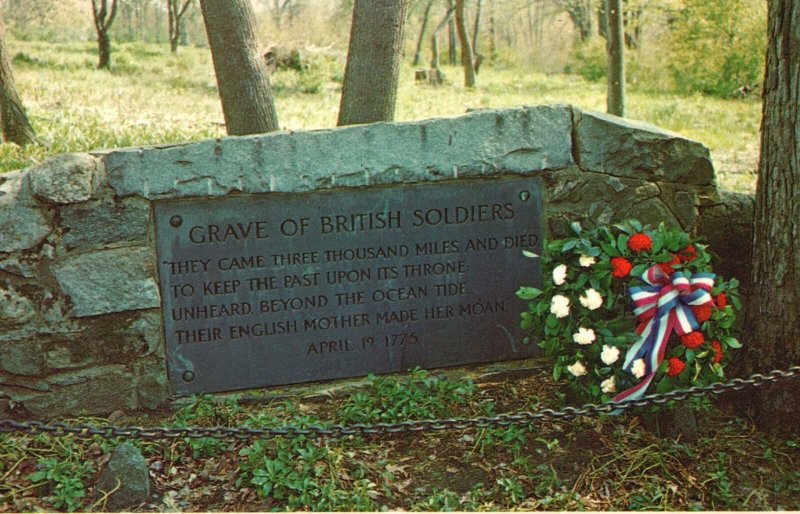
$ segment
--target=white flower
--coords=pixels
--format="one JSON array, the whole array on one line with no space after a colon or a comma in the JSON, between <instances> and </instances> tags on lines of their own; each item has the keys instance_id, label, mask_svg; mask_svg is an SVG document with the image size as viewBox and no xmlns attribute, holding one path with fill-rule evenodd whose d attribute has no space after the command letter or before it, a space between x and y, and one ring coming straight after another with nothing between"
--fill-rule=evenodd
<instances>
[{"instance_id":1,"label":"white flower","mask_svg":"<svg viewBox=\"0 0 800 514\"><path fill-rule=\"evenodd\" d=\"M579 299L582 305L590 310L595 310L601 306L603 302L603 298L597 291L591 288L586 291L586 296L581 296Z\"/></svg>"},{"instance_id":2,"label":"white flower","mask_svg":"<svg viewBox=\"0 0 800 514\"><path fill-rule=\"evenodd\" d=\"M612 346L604 345L601 354L601 359L604 364L609 365L613 364L618 360L620 355L620 351L618 347Z\"/></svg>"},{"instance_id":3,"label":"white flower","mask_svg":"<svg viewBox=\"0 0 800 514\"><path fill-rule=\"evenodd\" d=\"M573 341L581 345L588 345L594 342L596 338L595 334L593 329L587 329L583 327L579 327L578 332L573 335Z\"/></svg>"},{"instance_id":4,"label":"white flower","mask_svg":"<svg viewBox=\"0 0 800 514\"><path fill-rule=\"evenodd\" d=\"M574 376L579 377L585 375L587 372L587 370L583 363L577 360L575 363L567 367L568 372Z\"/></svg>"},{"instance_id":5,"label":"white flower","mask_svg":"<svg viewBox=\"0 0 800 514\"><path fill-rule=\"evenodd\" d=\"M579 262L580 266L585 267L589 267L594 264L596 263L596 261L595 257L586 255L581 255L579 259Z\"/></svg>"},{"instance_id":6,"label":"white flower","mask_svg":"<svg viewBox=\"0 0 800 514\"><path fill-rule=\"evenodd\" d=\"M616 385L615 378L613 376L601 382L601 389L603 393L611 393L616 392Z\"/></svg>"},{"instance_id":7,"label":"white flower","mask_svg":"<svg viewBox=\"0 0 800 514\"><path fill-rule=\"evenodd\" d=\"M562 295L554 295L551 302L550 312L556 315L557 318L563 318L569 315L569 307L570 299Z\"/></svg>"},{"instance_id":8,"label":"white flower","mask_svg":"<svg viewBox=\"0 0 800 514\"><path fill-rule=\"evenodd\" d=\"M640 358L633 362L631 369L631 373L637 378L641 378L645 375L646 369L644 359Z\"/></svg>"},{"instance_id":9,"label":"white flower","mask_svg":"<svg viewBox=\"0 0 800 514\"><path fill-rule=\"evenodd\" d=\"M552 272L553 281L555 285L561 285L565 283L567 272L567 266L563 264L555 267Z\"/></svg>"}]
</instances>

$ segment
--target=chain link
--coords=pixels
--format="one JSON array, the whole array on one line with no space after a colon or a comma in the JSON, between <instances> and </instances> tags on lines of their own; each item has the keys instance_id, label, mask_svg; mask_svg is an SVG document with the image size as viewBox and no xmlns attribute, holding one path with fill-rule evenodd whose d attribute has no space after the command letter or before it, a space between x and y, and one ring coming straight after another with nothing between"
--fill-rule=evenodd
<instances>
[{"instance_id":1,"label":"chain link","mask_svg":"<svg viewBox=\"0 0 800 514\"><path fill-rule=\"evenodd\" d=\"M470 429L475 428L506 427L512 425L527 425L547 421L563 421L585 416L599 415L625 411L650 405L660 405L673 401L684 401L690 398L716 395L729 391L736 391L751 387L756 387L800 376L800 366L793 366L785 370L774 370L764 375L756 373L745 379L736 378L726 383L717 383L659 394L647 395L638 400L585 405L581 407L565 407L559 410L543 409L536 412L524 412L486 417L447 419L431 419L388 423L318 426L286 426L278 428L224 427L141 427L95 426L86 424L70 425L59 422L48 424L38 421L17 421L9 419L0 419L0 433L46 434L57 437L71 435L82 438L94 437L139 439L148 440L212 438L222 440L245 440L256 438L305 436L309 438L335 438L359 435L371 435Z\"/></svg>"}]
</instances>

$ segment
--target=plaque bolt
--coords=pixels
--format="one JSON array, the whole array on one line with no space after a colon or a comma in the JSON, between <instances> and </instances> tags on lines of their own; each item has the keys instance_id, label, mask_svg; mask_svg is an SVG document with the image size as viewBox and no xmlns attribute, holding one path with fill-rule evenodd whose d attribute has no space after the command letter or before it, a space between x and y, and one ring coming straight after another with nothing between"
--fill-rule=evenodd
<instances>
[{"instance_id":1,"label":"plaque bolt","mask_svg":"<svg viewBox=\"0 0 800 514\"><path fill-rule=\"evenodd\" d=\"M182 377L185 382L191 382L195 379L195 375L193 371L185 371L182 376Z\"/></svg>"},{"instance_id":2,"label":"plaque bolt","mask_svg":"<svg viewBox=\"0 0 800 514\"><path fill-rule=\"evenodd\" d=\"M172 227L177 228L182 225L182 221L183 221L181 217L177 215L175 215L170 218L169 222Z\"/></svg>"},{"instance_id":3,"label":"plaque bolt","mask_svg":"<svg viewBox=\"0 0 800 514\"><path fill-rule=\"evenodd\" d=\"M521 201L526 202L530 197L530 195L529 191L525 190L524 190L520 192L519 197Z\"/></svg>"}]
</instances>

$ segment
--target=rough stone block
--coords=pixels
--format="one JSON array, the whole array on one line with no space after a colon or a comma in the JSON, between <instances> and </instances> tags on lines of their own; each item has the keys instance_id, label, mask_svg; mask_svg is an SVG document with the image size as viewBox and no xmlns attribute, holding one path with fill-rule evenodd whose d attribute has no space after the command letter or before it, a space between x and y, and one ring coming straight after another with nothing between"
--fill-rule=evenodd
<instances>
[{"instance_id":1,"label":"rough stone block","mask_svg":"<svg viewBox=\"0 0 800 514\"><path fill-rule=\"evenodd\" d=\"M102 156L110 183L119 196L141 196L149 199L223 195L234 191L249 192L297 192L340 186L355 187L497 174L501 171L517 173L564 168L572 163L572 108L568 106L539 106L495 111L479 111L458 118L429 120L406 123L381 123L299 133L275 133L261 136L226 138L170 147L111 151Z\"/></svg>"},{"instance_id":2,"label":"rough stone block","mask_svg":"<svg viewBox=\"0 0 800 514\"><path fill-rule=\"evenodd\" d=\"M658 196L660 191L657 185L645 181L626 178L614 178L610 180L606 175L582 172L573 166L572 168L549 175L547 180L548 184L545 209L562 205L570 205L580 208L586 209L593 204L601 204L623 209L631 209L644 200Z\"/></svg>"},{"instance_id":3,"label":"rough stone block","mask_svg":"<svg viewBox=\"0 0 800 514\"><path fill-rule=\"evenodd\" d=\"M163 349L164 345L163 338L162 315L157 312L143 312L124 329L123 336L126 339L137 342L138 349L137 354L138 357L144 357L158 352L163 361Z\"/></svg>"},{"instance_id":4,"label":"rough stone block","mask_svg":"<svg viewBox=\"0 0 800 514\"><path fill-rule=\"evenodd\" d=\"M73 308L70 315L79 317L159 307L160 297L156 283L154 266L155 256L152 249L144 247L132 247L107 250L73 255L57 260L51 265L51 269L62 291L71 298Z\"/></svg>"},{"instance_id":5,"label":"rough stone block","mask_svg":"<svg viewBox=\"0 0 800 514\"><path fill-rule=\"evenodd\" d=\"M27 170L23 170L0 175L0 252L10 252L29 249L41 243L52 230L48 213L40 208L30 194L29 175Z\"/></svg>"},{"instance_id":6,"label":"rough stone block","mask_svg":"<svg viewBox=\"0 0 800 514\"><path fill-rule=\"evenodd\" d=\"M0 346L0 370L16 375L27 376L41 376L44 372L45 366L43 353L41 344L35 341L16 341L12 342L3 342Z\"/></svg>"},{"instance_id":7,"label":"rough stone block","mask_svg":"<svg viewBox=\"0 0 800 514\"><path fill-rule=\"evenodd\" d=\"M34 316L36 311L33 303L27 297L20 295L13 287L7 287L0 283L0 328L4 328L23 324L27 322Z\"/></svg>"},{"instance_id":8,"label":"rough stone block","mask_svg":"<svg viewBox=\"0 0 800 514\"><path fill-rule=\"evenodd\" d=\"M34 196L46 202L56 204L66 204L82 202L91 198L93 191L92 183L94 174L97 167L97 159L89 154L63 154L52 157L41 164L30 169L31 185Z\"/></svg>"},{"instance_id":9,"label":"rough stone block","mask_svg":"<svg viewBox=\"0 0 800 514\"><path fill-rule=\"evenodd\" d=\"M571 232L569 225L569 221L589 221L593 223L609 223L627 218L634 217L645 223L657 224L662 221L672 225L676 224L675 218L664 203L659 200L660 189L655 183L628 178L609 177L599 173L588 173L571 166L571 168L547 175L547 195L545 199L545 217L548 229L547 238L559 238L568 236Z\"/></svg>"},{"instance_id":10,"label":"rough stone block","mask_svg":"<svg viewBox=\"0 0 800 514\"><path fill-rule=\"evenodd\" d=\"M132 198L118 202L102 201L66 206L61 211L61 224L65 231L63 238L63 245L66 250L81 248L89 249L117 243L143 243L147 236L147 228L150 223L150 207L148 202L142 199Z\"/></svg>"},{"instance_id":11,"label":"rough stone block","mask_svg":"<svg viewBox=\"0 0 800 514\"><path fill-rule=\"evenodd\" d=\"M583 169L618 176L699 185L714 185L714 173L709 151L701 144L651 125L596 112L583 112L576 116L575 144L579 166Z\"/></svg>"},{"instance_id":12,"label":"rough stone block","mask_svg":"<svg viewBox=\"0 0 800 514\"><path fill-rule=\"evenodd\" d=\"M35 259L25 258L18 255L14 255L6 259L0 259L0 270L10 274L25 278L33 278L36 274L36 264Z\"/></svg>"},{"instance_id":13,"label":"rough stone block","mask_svg":"<svg viewBox=\"0 0 800 514\"><path fill-rule=\"evenodd\" d=\"M9 392L9 397L22 402L27 410L36 417L48 418L57 415L85 415L104 414L116 410L128 410L136 408L135 377L123 365L114 365L63 372L47 378L47 387L40 392L32 393L29 388L21 393Z\"/></svg>"},{"instance_id":14,"label":"rough stone block","mask_svg":"<svg viewBox=\"0 0 800 514\"><path fill-rule=\"evenodd\" d=\"M81 361L76 362L75 357L69 349L65 347L57 347L45 353L45 362L48 368L52 370L60 370L78 368L91 364L91 360L86 358Z\"/></svg>"},{"instance_id":15,"label":"rough stone block","mask_svg":"<svg viewBox=\"0 0 800 514\"><path fill-rule=\"evenodd\" d=\"M715 271L727 279L736 278L740 281L742 289L745 294L749 287L750 273L752 262L752 236L755 200L753 195L726 191L720 191L721 203L701 207L698 228L698 235L702 237L709 243L711 250L719 256L719 262L713 262Z\"/></svg>"},{"instance_id":16,"label":"rough stone block","mask_svg":"<svg viewBox=\"0 0 800 514\"><path fill-rule=\"evenodd\" d=\"M679 222L666 204L659 198L651 198L636 205L634 209L618 218L623 219L627 217L632 217L637 219L643 223L655 226L662 222L668 227L682 228Z\"/></svg>"},{"instance_id":17,"label":"rough stone block","mask_svg":"<svg viewBox=\"0 0 800 514\"><path fill-rule=\"evenodd\" d=\"M139 406L148 409L154 409L161 405L169 398L171 391L167 377L166 366L162 357L161 361L149 363L143 366L138 377L136 390Z\"/></svg>"}]
</instances>

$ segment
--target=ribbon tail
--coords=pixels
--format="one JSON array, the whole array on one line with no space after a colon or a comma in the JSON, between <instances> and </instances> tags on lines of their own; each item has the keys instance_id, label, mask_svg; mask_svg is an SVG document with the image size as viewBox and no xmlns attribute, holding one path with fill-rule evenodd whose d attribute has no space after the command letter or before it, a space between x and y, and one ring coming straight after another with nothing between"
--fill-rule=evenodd
<instances>
[{"instance_id":1,"label":"ribbon tail","mask_svg":"<svg viewBox=\"0 0 800 514\"><path fill-rule=\"evenodd\" d=\"M623 366L623 369L628 370L632 363L638 356L643 346L650 336L653 329L654 320L651 320L637 328L637 332L641 335L634 345L627 351ZM642 331L638 331L640 327Z\"/></svg>"},{"instance_id":2,"label":"ribbon tail","mask_svg":"<svg viewBox=\"0 0 800 514\"><path fill-rule=\"evenodd\" d=\"M613 402L624 402L637 400L643 397L650 384L655 376L656 372L652 372L639 383L639 384L624 391L613 398ZM611 415L619 415L622 411L618 409L612 412Z\"/></svg>"}]
</instances>

